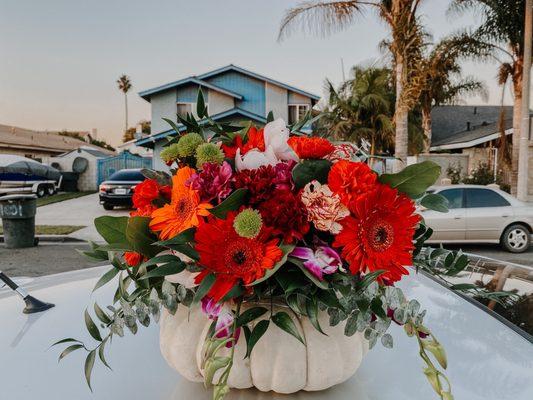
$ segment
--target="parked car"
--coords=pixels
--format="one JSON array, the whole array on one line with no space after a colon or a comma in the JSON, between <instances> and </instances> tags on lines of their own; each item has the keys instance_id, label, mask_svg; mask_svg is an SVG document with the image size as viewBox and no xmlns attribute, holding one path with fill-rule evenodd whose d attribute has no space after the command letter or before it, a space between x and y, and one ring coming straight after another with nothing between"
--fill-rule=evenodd
<instances>
[{"instance_id":1,"label":"parked car","mask_svg":"<svg viewBox=\"0 0 533 400\"><path fill-rule=\"evenodd\" d=\"M427 225L434 231L428 243L498 243L509 252L518 253L527 251L530 246L533 223L533 205L518 200L506 192L487 186L462 184L436 187L430 188L429 192L437 193L445 197L449 203L449 212L443 213L431 210L421 210Z\"/></svg>"},{"instance_id":2,"label":"parked car","mask_svg":"<svg viewBox=\"0 0 533 400\"><path fill-rule=\"evenodd\" d=\"M111 210L116 206L132 206L132 198L134 189L136 185L142 182L145 178L141 173L141 169L123 169L114 173L105 181L100 184L99 189L99 196L100 202L106 210Z\"/></svg>"},{"instance_id":3,"label":"parked car","mask_svg":"<svg viewBox=\"0 0 533 400\"><path fill-rule=\"evenodd\" d=\"M211 398L202 384L187 381L170 368L160 353L158 324L152 323L148 328L140 327L136 336L127 333L123 338L115 337L112 346L106 346L105 353L113 372L104 373L105 367L99 363L94 368L92 382L93 394L88 388L83 375L83 367L86 354L81 350L57 363L62 346L49 347L57 340L68 337L84 340L92 349L96 344L89 336L80 317L90 302L97 302L102 306L113 298L115 289L109 284L90 295L98 279L110 266L105 266L34 278L16 279L29 293L39 299L57 305L47 311L29 316L22 313L24 302L8 288L0 289L0 313L2 324L0 331L0 364L1 398L23 400L81 399L93 400L158 399L165 400L206 399ZM425 320L446 350L449 362L446 374L450 380L455 398L462 400L531 400L533 396L533 347L528 337L514 329L481 306L477 306L424 275L413 273L411 279L403 279L399 284L408 298L420 298L428 311ZM379 344L366 355L361 366L353 378L342 384L322 392L302 392L295 395L281 395L250 390L234 390L235 395L227 397L243 400L272 399L344 400L353 398L369 400L434 400L438 398L428 384L421 370L423 363L414 355L418 346L415 339L404 334L402 327L393 324L394 348L389 350ZM131 368L132 363L142 360L144 368Z\"/></svg>"}]
</instances>

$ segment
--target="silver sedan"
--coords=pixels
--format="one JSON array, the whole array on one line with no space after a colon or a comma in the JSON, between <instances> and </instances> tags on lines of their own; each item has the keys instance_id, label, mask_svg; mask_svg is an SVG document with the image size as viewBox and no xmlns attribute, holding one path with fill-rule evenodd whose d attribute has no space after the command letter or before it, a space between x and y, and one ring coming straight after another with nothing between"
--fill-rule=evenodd
<instances>
[{"instance_id":1,"label":"silver sedan","mask_svg":"<svg viewBox=\"0 0 533 400\"><path fill-rule=\"evenodd\" d=\"M436 186L431 188L428 192L437 193L445 197L449 203L449 212L443 213L431 210L422 210L422 214L428 226L432 228L434 232L428 243L498 243L509 252L518 253L524 252L529 248L533 224L533 206L518 200L509 194L493 187L477 185L462 185Z\"/></svg>"}]
</instances>

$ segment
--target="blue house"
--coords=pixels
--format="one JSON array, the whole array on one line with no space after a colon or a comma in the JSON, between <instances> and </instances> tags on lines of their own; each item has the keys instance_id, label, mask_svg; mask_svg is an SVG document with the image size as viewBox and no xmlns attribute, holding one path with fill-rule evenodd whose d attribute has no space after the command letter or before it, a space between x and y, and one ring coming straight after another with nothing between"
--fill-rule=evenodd
<instances>
[{"instance_id":1,"label":"blue house","mask_svg":"<svg viewBox=\"0 0 533 400\"><path fill-rule=\"evenodd\" d=\"M251 120L260 125L265 124L268 113L272 111L275 118L282 118L289 124L294 123L316 104L320 97L316 95L247 70L234 65L229 65L201 75L186 78L157 87L143 91L139 93L142 98L151 103L151 135L140 139L135 144L154 149L153 168L158 169L166 169L165 165L160 159L159 155L163 145L168 141L164 138L177 134L162 118L167 118L176 122L176 115L184 116L188 113L195 115L197 94L201 88L210 115L215 121L228 122L237 122L243 120ZM184 126L179 123L178 127L180 131L185 130Z\"/></svg>"}]
</instances>

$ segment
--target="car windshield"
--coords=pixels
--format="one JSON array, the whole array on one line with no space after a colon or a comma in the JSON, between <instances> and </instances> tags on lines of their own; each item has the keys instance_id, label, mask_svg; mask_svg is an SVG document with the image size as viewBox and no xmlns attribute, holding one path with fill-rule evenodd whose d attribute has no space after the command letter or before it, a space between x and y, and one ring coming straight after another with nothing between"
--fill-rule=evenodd
<instances>
[{"instance_id":1,"label":"car windshield","mask_svg":"<svg viewBox=\"0 0 533 400\"><path fill-rule=\"evenodd\" d=\"M143 181L144 177L139 170L121 170L112 174L108 180L113 181Z\"/></svg>"}]
</instances>

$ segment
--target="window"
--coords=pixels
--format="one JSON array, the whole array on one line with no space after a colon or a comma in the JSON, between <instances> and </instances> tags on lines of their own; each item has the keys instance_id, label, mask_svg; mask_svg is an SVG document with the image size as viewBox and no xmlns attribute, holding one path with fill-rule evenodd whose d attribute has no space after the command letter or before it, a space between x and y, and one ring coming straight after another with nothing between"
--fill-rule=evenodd
<instances>
[{"instance_id":1,"label":"window","mask_svg":"<svg viewBox=\"0 0 533 400\"><path fill-rule=\"evenodd\" d=\"M187 114L187 113L192 114L192 103L183 103L179 102L181 103L177 103L177 115L178 115L183 118L185 118Z\"/></svg>"},{"instance_id":2,"label":"window","mask_svg":"<svg viewBox=\"0 0 533 400\"><path fill-rule=\"evenodd\" d=\"M140 171L141 170L133 169L124 169L113 173L108 179L108 180L113 181L143 181L145 178Z\"/></svg>"},{"instance_id":3,"label":"window","mask_svg":"<svg viewBox=\"0 0 533 400\"><path fill-rule=\"evenodd\" d=\"M298 121L305 116L309 109L309 104L291 104L287 107L289 107L289 124L292 124Z\"/></svg>"},{"instance_id":4,"label":"window","mask_svg":"<svg viewBox=\"0 0 533 400\"><path fill-rule=\"evenodd\" d=\"M466 204L467 208L490 207L495 207L510 206L509 202L500 195L493 190L487 189L466 189Z\"/></svg>"},{"instance_id":5,"label":"window","mask_svg":"<svg viewBox=\"0 0 533 400\"><path fill-rule=\"evenodd\" d=\"M447 208L452 209L463 208L463 189L447 189L449 190L444 190L438 193L447 199L449 203Z\"/></svg>"}]
</instances>

